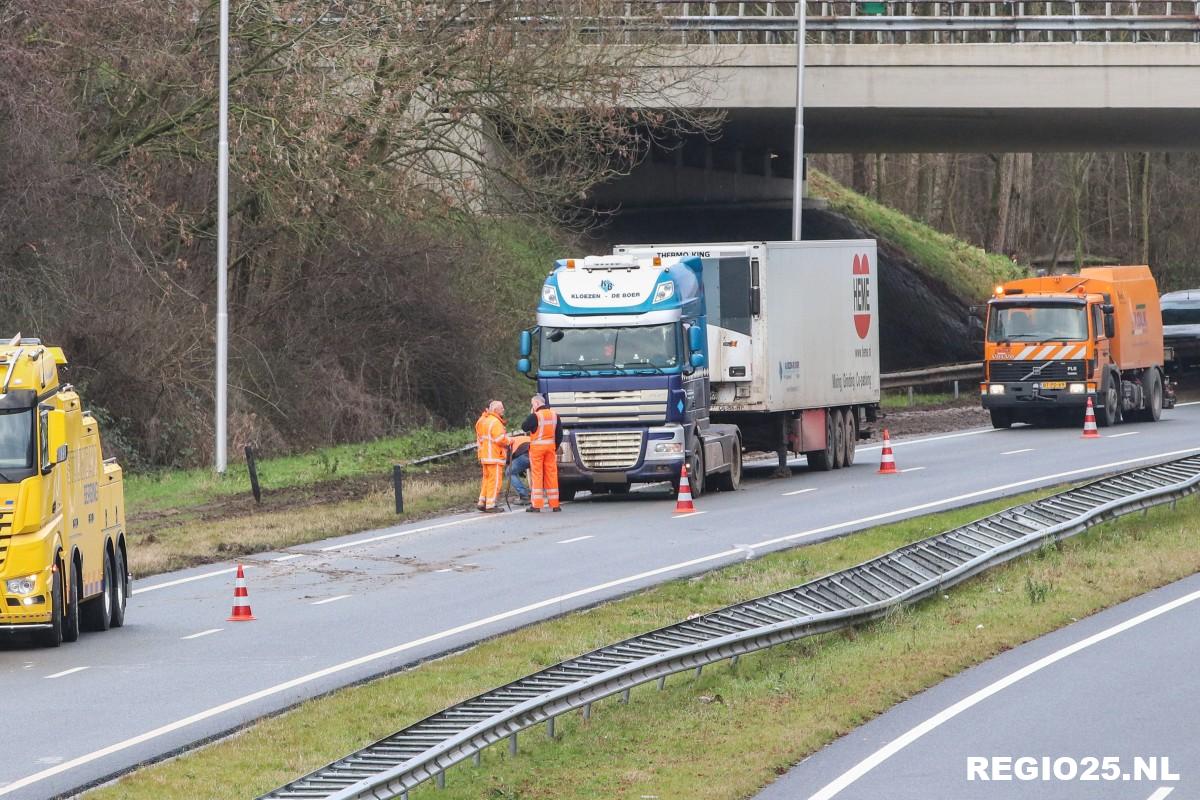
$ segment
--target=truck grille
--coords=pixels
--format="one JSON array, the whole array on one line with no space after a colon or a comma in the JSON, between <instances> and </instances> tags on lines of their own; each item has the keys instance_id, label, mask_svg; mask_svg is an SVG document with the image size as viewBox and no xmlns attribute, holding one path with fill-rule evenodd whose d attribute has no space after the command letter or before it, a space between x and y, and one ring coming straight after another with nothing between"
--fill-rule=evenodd
<instances>
[{"instance_id":1,"label":"truck grille","mask_svg":"<svg viewBox=\"0 0 1200 800\"><path fill-rule=\"evenodd\" d=\"M549 393L547 400L565 423L598 422L611 422L632 423L661 421L665 419L668 396L668 389L636 389L632 390L570 391Z\"/></svg>"},{"instance_id":2,"label":"truck grille","mask_svg":"<svg viewBox=\"0 0 1200 800\"><path fill-rule=\"evenodd\" d=\"M576 432L575 437L576 446L582 463L586 468L593 470L615 470L632 468L636 466L640 458L642 446L642 431L598 431L596 432Z\"/></svg>"},{"instance_id":3,"label":"truck grille","mask_svg":"<svg viewBox=\"0 0 1200 800\"><path fill-rule=\"evenodd\" d=\"M1005 382L1063 380L1081 381L1085 379L1086 369L1084 361L991 361L989 367L989 379L993 382ZM1041 367L1040 373L1029 376L1037 367Z\"/></svg>"},{"instance_id":4,"label":"truck grille","mask_svg":"<svg viewBox=\"0 0 1200 800\"><path fill-rule=\"evenodd\" d=\"M0 566L3 566L6 560L11 534L13 515L13 511L0 511Z\"/></svg>"}]
</instances>

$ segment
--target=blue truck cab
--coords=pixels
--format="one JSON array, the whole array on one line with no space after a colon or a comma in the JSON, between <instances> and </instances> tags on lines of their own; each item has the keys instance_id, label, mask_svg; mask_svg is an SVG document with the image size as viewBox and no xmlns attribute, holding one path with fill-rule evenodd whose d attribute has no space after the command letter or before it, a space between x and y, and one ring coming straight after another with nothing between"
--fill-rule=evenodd
<instances>
[{"instance_id":1,"label":"blue truck cab","mask_svg":"<svg viewBox=\"0 0 1200 800\"><path fill-rule=\"evenodd\" d=\"M589 256L584 258L558 260L544 282L537 312L537 326L522 333L518 371L536 378L538 389L563 422L564 440L559 456L560 491L565 500L584 488L596 493L628 491L631 484L669 481L677 485L683 463L688 460L693 486L702 490L706 475L714 475L716 483L735 489L740 480L741 448L736 425L710 425L706 312L701 259L696 257ZM536 375L531 372L535 349L537 358Z\"/></svg>"}]
</instances>

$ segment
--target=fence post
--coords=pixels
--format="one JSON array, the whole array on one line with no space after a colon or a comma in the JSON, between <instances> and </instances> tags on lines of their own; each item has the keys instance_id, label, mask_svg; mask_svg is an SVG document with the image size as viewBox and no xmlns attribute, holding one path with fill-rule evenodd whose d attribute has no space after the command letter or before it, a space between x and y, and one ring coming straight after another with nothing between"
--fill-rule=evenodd
<instances>
[{"instance_id":1,"label":"fence post","mask_svg":"<svg viewBox=\"0 0 1200 800\"><path fill-rule=\"evenodd\" d=\"M247 445L244 449L251 487L252 494L257 505L261 503L261 489L258 478L254 453L252 447Z\"/></svg>"},{"instance_id":2,"label":"fence post","mask_svg":"<svg viewBox=\"0 0 1200 800\"><path fill-rule=\"evenodd\" d=\"M397 515L403 514L404 508L402 486L402 467L399 465L394 465L393 470L393 481L395 500L395 510Z\"/></svg>"},{"instance_id":3,"label":"fence post","mask_svg":"<svg viewBox=\"0 0 1200 800\"><path fill-rule=\"evenodd\" d=\"M953 383L953 396L955 401L959 400L960 394L960 388L959 381L956 379Z\"/></svg>"}]
</instances>

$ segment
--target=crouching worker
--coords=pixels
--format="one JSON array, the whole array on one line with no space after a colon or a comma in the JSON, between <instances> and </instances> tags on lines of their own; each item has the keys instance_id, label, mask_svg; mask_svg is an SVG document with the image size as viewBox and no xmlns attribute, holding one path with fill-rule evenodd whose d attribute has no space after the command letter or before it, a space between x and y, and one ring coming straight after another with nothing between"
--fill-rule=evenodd
<instances>
[{"instance_id":1,"label":"crouching worker","mask_svg":"<svg viewBox=\"0 0 1200 800\"><path fill-rule=\"evenodd\" d=\"M530 468L530 457L529 453L531 437L523 433L509 436L509 447L510 461L507 470L507 475L510 484L518 496L519 502L526 505L530 500L530 489L525 483L522 477Z\"/></svg>"},{"instance_id":2,"label":"crouching worker","mask_svg":"<svg viewBox=\"0 0 1200 800\"><path fill-rule=\"evenodd\" d=\"M539 512L547 503L554 512L560 511L557 463L557 449L562 442L563 432L558 415L546 405L545 399L540 395L534 395L531 401L531 412L522 425L522 429L531 435L529 450L532 490L531 496L532 504L526 511Z\"/></svg>"},{"instance_id":3,"label":"crouching worker","mask_svg":"<svg viewBox=\"0 0 1200 800\"><path fill-rule=\"evenodd\" d=\"M503 403L493 399L477 421L475 427L477 442L477 454L482 470L481 486L477 507L480 511L491 513L502 512L504 509L497 505L506 462L508 437L503 417L504 411Z\"/></svg>"}]
</instances>

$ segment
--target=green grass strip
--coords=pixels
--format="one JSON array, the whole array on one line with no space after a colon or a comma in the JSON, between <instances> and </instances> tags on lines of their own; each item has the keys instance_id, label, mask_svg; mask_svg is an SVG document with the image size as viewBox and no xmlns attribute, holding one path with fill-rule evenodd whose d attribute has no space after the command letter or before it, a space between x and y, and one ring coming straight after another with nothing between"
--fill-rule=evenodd
<instances>
[{"instance_id":1,"label":"green grass strip","mask_svg":"<svg viewBox=\"0 0 1200 800\"><path fill-rule=\"evenodd\" d=\"M544 726L522 733L517 758L509 757L502 745L484 752L482 769L466 763L450 770L444 794L427 783L413 797L540 800L554 798L644 797L728 800L747 797L797 761L910 696L992 656L1114 604L1200 570L1200 553L1195 537L1200 515L1196 500L1186 500L1175 510L1164 507L1097 527L1080 536L988 572L936 597L862 627L807 639L744 657L736 668L713 664L698 681L686 673L671 677L661 693L652 684L635 690L628 707L612 699L596 705L589 723L574 712L557 721L558 742L547 741ZM715 608L793 586L1034 497L1039 493L911 520L788 551L659 587L484 642L469 650L303 704L288 713L261 722L233 737L172 761L146 768L86 796L94 800L240 799L261 794L447 706L577 654Z\"/></svg>"}]
</instances>

